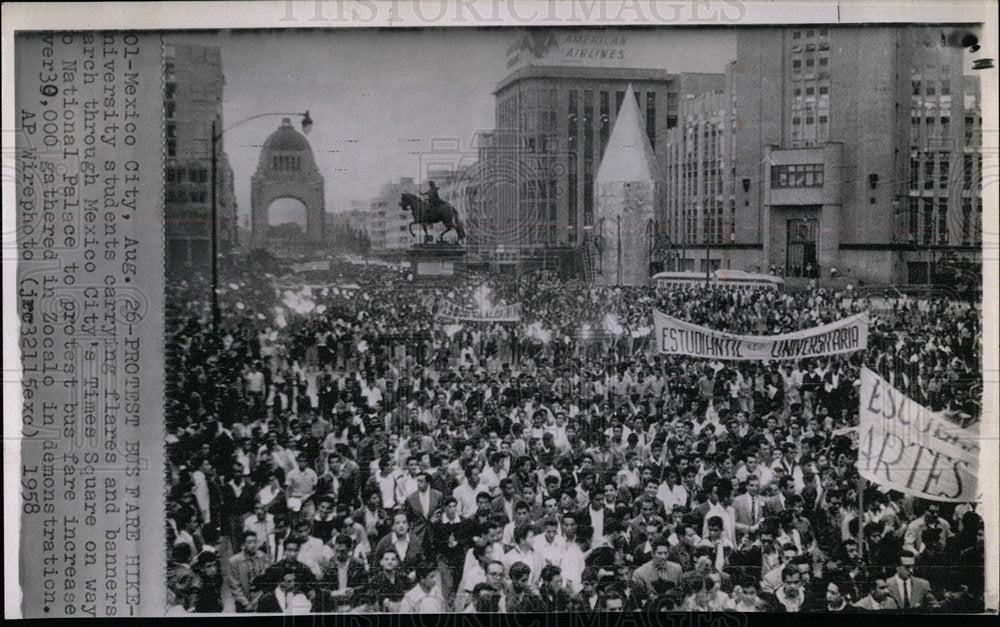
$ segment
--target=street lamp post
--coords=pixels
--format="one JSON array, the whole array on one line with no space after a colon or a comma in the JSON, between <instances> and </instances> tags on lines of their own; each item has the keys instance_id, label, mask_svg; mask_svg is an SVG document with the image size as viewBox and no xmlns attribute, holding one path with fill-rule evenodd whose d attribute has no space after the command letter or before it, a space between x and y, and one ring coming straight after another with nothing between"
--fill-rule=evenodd
<instances>
[{"instance_id":1,"label":"street lamp post","mask_svg":"<svg viewBox=\"0 0 1000 627\"><path fill-rule=\"evenodd\" d=\"M211 285L212 289L211 301L212 305L212 332L218 332L221 320L221 314L218 297L219 286L218 269L218 169L218 143L226 132L239 125L252 120L267 116L280 115L293 115L302 116L302 128L304 133L308 134L312 128L313 122L307 109L304 113L274 112L262 113L244 119L231 125L225 129L219 130L217 118L213 119L211 129L211 251L212 261L211 265L212 275Z\"/></svg>"}]
</instances>

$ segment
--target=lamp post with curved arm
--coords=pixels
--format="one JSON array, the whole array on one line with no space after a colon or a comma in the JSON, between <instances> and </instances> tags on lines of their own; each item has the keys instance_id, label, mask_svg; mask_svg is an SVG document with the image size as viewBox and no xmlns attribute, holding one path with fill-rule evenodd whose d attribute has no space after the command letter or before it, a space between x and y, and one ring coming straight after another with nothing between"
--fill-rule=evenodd
<instances>
[{"instance_id":1,"label":"lamp post with curved arm","mask_svg":"<svg viewBox=\"0 0 1000 627\"><path fill-rule=\"evenodd\" d=\"M218 224L218 173L218 143L225 133L237 126L262 117L278 115L290 115L301 116L303 133L308 134L312 127L313 123L308 110L303 113L294 112L271 112L254 115L239 121L222 130L218 130L218 120L213 118L211 132L211 244L212 266L212 332L217 332L219 328L221 315L218 299L218 242L217 238Z\"/></svg>"}]
</instances>

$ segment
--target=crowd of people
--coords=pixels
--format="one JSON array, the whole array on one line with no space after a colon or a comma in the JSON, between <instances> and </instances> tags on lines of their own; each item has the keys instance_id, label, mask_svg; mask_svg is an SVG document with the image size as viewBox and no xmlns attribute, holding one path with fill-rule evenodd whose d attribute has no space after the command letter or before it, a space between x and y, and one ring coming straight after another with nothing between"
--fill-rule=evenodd
<instances>
[{"instance_id":1,"label":"crowd of people","mask_svg":"<svg viewBox=\"0 0 1000 627\"><path fill-rule=\"evenodd\" d=\"M983 608L983 522L975 503L940 503L863 485L856 470L859 372L867 365L915 400L972 429L979 419L980 312L949 301L895 300L878 306L818 287L798 294L701 286L680 288L609 288L553 281L536 274L507 279L481 275L446 287L414 288L403 269L335 266L322 286L310 287L308 307L288 307L276 276L247 263L229 268L220 295L222 327L213 329L207 282L198 276L168 285L168 588L172 612L473 612L654 610L808 612L970 611ZM737 333L767 335L816 326L867 308L872 312L868 350L844 356L784 362L726 362L656 355L651 335L653 308L690 322ZM444 302L483 312L493 305L521 303L518 322L444 319Z\"/></svg>"}]
</instances>

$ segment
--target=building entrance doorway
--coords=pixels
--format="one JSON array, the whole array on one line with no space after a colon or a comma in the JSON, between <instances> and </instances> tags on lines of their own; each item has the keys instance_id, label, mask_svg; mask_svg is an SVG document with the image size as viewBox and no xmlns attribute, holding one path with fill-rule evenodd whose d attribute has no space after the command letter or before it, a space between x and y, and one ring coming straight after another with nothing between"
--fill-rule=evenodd
<instances>
[{"instance_id":1,"label":"building entrance doorway","mask_svg":"<svg viewBox=\"0 0 1000 627\"><path fill-rule=\"evenodd\" d=\"M817 242L818 224L816 218L800 218L787 220L787 239L786 276L811 278L819 276L819 269L817 261Z\"/></svg>"}]
</instances>

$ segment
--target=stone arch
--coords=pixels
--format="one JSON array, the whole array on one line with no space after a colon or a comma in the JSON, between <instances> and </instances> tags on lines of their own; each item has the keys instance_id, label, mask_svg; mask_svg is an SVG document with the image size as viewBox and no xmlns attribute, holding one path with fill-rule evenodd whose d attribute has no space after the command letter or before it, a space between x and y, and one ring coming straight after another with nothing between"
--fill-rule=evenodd
<instances>
[{"instance_id":1,"label":"stone arch","mask_svg":"<svg viewBox=\"0 0 1000 627\"><path fill-rule=\"evenodd\" d=\"M257 169L252 178L251 202L252 208L252 247L267 247L269 226L268 211L273 202L285 198L299 200L306 208L306 236L311 245L322 245L325 240L325 221L324 180L317 168L311 146L304 136L294 129L289 119L285 118L279 128L266 140L261 151Z\"/></svg>"}]
</instances>

